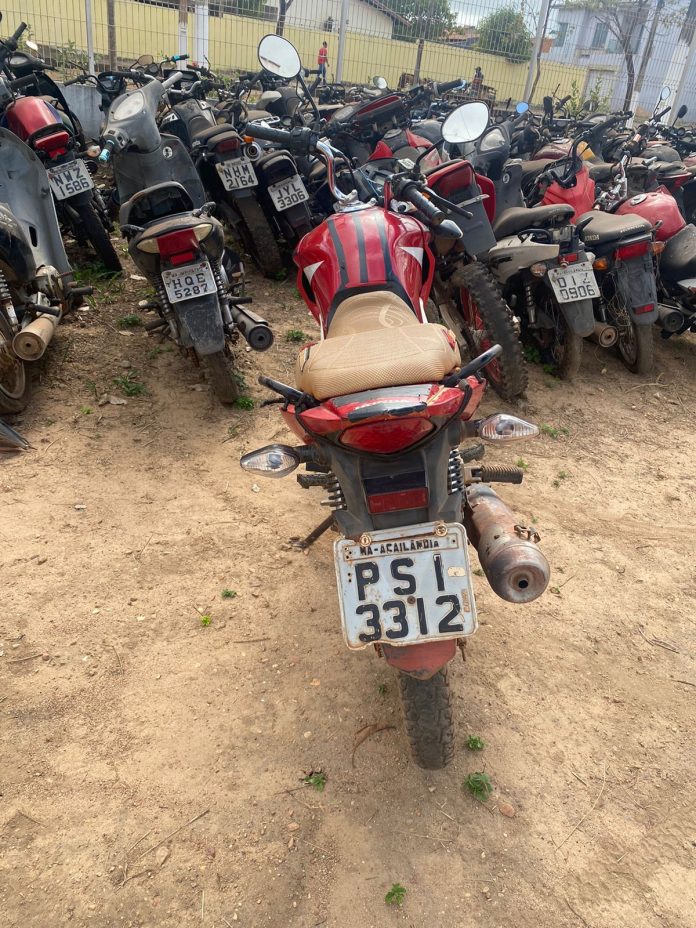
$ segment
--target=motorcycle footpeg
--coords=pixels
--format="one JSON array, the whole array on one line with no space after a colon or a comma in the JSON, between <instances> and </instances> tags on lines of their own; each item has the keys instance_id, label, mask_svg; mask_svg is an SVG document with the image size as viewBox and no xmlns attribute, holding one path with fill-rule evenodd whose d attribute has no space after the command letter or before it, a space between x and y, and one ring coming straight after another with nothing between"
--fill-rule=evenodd
<instances>
[{"instance_id":1,"label":"motorcycle footpeg","mask_svg":"<svg viewBox=\"0 0 696 928\"><path fill-rule=\"evenodd\" d=\"M144 323L144 329L148 332L155 331L166 326L167 324L166 320L160 318L156 318L158 319L151 320Z\"/></svg>"},{"instance_id":2,"label":"motorcycle footpeg","mask_svg":"<svg viewBox=\"0 0 696 928\"><path fill-rule=\"evenodd\" d=\"M519 484L523 483L524 471L520 468L515 466L495 465L486 465L479 467L468 468L469 472L468 476L471 482L491 483L496 482L502 483Z\"/></svg>"},{"instance_id":3,"label":"motorcycle footpeg","mask_svg":"<svg viewBox=\"0 0 696 928\"><path fill-rule=\"evenodd\" d=\"M94 289L92 286L71 286L69 292L71 297L81 297L93 295Z\"/></svg>"}]
</instances>

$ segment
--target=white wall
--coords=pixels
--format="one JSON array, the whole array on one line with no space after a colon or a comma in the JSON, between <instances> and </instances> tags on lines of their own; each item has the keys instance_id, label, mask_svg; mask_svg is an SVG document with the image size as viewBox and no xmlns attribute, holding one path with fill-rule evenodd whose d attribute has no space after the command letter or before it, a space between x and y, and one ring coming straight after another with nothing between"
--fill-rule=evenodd
<instances>
[{"instance_id":1,"label":"white wall","mask_svg":"<svg viewBox=\"0 0 696 928\"><path fill-rule=\"evenodd\" d=\"M331 36L337 34L341 5L340 0L294 0L287 14L286 21L288 25L302 26L321 30L326 20L330 17L334 20L334 33L327 33L326 38L331 52ZM375 36L392 37L393 21L387 16L368 4L357 0L350 0L349 7L348 27L349 31ZM329 60L330 66L334 63L330 54Z\"/></svg>"}]
</instances>

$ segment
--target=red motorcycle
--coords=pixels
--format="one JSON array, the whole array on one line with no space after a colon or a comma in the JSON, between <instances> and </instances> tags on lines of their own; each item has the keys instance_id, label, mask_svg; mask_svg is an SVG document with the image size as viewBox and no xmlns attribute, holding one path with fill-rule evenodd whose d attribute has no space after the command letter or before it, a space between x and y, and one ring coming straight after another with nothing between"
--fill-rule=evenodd
<instances>
[{"instance_id":1,"label":"red motorcycle","mask_svg":"<svg viewBox=\"0 0 696 928\"><path fill-rule=\"evenodd\" d=\"M462 232L446 218L446 202L407 175L395 174L387 181L383 207L360 202L355 194L343 194L334 183L334 149L306 128L290 132L258 127L261 137L304 154L311 150L324 158L338 211L302 239L295 256L300 291L321 328L322 339L301 349L297 360L295 388L261 376L260 382L279 394L284 420L301 442L298 448L276 443L243 456L241 466L256 474L281 478L303 464L310 473L298 475L300 486L325 488L332 514L299 545L306 547L335 522L341 534L334 551L344 641L352 651L373 647L397 671L407 733L415 763L430 769L442 768L453 756L454 740L447 665L477 626L475 600L466 541L475 546L482 568L495 592L511 602L528 602L540 596L548 583L549 565L536 547L537 533L522 526L486 483L495 480L521 482L519 469L473 465L483 447L458 449L467 437L503 441L538 434L537 427L506 414L474 420L486 383L477 373L500 349L496 346L463 368L455 338L444 326L426 322L424 308L433 275L433 235L457 237ZM422 220L400 211L407 203L416 209ZM276 36L272 58L282 60Z\"/></svg>"}]
</instances>

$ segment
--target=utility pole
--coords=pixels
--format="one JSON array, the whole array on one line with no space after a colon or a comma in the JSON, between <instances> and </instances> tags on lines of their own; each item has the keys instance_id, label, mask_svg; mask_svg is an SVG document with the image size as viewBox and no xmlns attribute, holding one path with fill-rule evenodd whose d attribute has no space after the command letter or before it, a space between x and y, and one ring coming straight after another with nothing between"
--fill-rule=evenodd
<instances>
[{"instance_id":1,"label":"utility pole","mask_svg":"<svg viewBox=\"0 0 696 928\"><path fill-rule=\"evenodd\" d=\"M90 74L96 74L94 50L94 42L92 8L91 0L85 0L86 39L88 59L88 69Z\"/></svg>"},{"instance_id":2,"label":"utility pole","mask_svg":"<svg viewBox=\"0 0 696 928\"><path fill-rule=\"evenodd\" d=\"M696 55L696 21L692 22L693 29L686 60L684 64L674 98L673 111L675 116L684 96L686 82L690 74L693 70L694 62Z\"/></svg>"},{"instance_id":3,"label":"utility pole","mask_svg":"<svg viewBox=\"0 0 696 928\"><path fill-rule=\"evenodd\" d=\"M345 56L346 30L347 31L349 12L349 0L341 0L341 5L339 23L339 39L336 69L336 80L339 84L343 79L343 72Z\"/></svg>"},{"instance_id":4,"label":"utility pole","mask_svg":"<svg viewBox=\"0 0 696 928\"><path fill-rule=\"evenodd\" d=\"M178 31L178 54L183 55L187 54L188 50L188 0L179 0Z\"/></svg>"},{"instance_id":5,"label":"utility pole","mask_svg":"<svg viewBox=\"0 0 696 928\"><path fill-rule=\"evenodd\" d=\"M537 58L540 56L547 25L551 0L542 0L542 4L540 12L534 44L529 64L528 72L522 99L528 102L532 91L537 63Z\"/></svg>"},{"instance_id":6,"label":"utility pole","mask_svg":"<svg viewBox=\"0 0 696 928\"><path fill-rule=\"evenodd\" d=\"M194 34L195 38L194 57L197 62L202 63L208 60L209 42L209 9L208 0L196 0L194 11Z\"/></svg>"},{"instance_id":7,"label":"utility pole","mask_svg":"<svg viewBox=\"0 0 696 928\"><path fill-rule=\"evenodd\" d=\"M117 70L117 46L116 29L115 6L115 0L107 0L107 36L108 50L109 68L112 70Z\"/></svg>"},{"instance_id":8,"label":"utility pole","mask_svg":"<svg viewBox=\"0 0 696 928\"><path fill-rule=\"evenodd\" d=\"M637 77L636 78L631 99L630 110L634 112L639 104L641 91L647 66L650 60L652 53L656 31L659 24L660 15L665 5L665 0L657 0L645 46L641 57L641 61Z\"/></svg>"}]
</instances>

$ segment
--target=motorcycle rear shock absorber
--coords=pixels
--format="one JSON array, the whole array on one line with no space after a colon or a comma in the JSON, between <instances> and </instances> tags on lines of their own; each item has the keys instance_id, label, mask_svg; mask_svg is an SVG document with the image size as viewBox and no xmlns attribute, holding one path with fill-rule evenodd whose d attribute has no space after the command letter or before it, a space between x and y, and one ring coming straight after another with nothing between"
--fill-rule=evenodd
<instances>
[{"instance_id":1,"label":"motorcycle rear shock absorber","mask_svg":"<svg viewBox=\"0 0 696 928\"><path fill-rule=\"evenodd\" d=\"M13 329L17 328L19 324L15 311L10 291L4 274L0 269L0 307L4 310Z\"/></svg>"},{"instance_id":2,"label":"motorcycle rear shock absorber","mask_svg":"<svg viewBox=\"0 0 696 928\"><path fill-rule=\"evenodd\" d=\"M167 296L165 288L161 277L157 276L154 281L154 286L156 293L157 300L160 306L162 313L168 324L172 338L177 341L179 336L172 307Z\"/></svg>"},{"instance_id":3,"label":"motorcycle rear shock absorber","mask_svg":"<svg viewBox=\"0 0 696 928\"><path fill-rule=\"evenodd\" d=\"M321 506L327 506L334 511L347 509L345 498L339 480L332 471L327 476L327 481L325 485L328 492L328 498L320 502Z\"/></svg>"},{"instance_id":4,"label":"motorcycle rear shock absorber","mask_svg":"<svg viewBox=\"0 0 696 928\"><path fill-rule=\"evenodd\" d=\"M533 325L536 321L536 305L535 303L533 289L530 281L525 281L524 288L524 292L527 315L528 315L529 323Z\"/></svg>"},{"instance_id":5,"label":"motorcycle rear shock absorber","mask_svg":"<svg viewBox=\"0 0 696 928\"><path fill-rule=\"evenodd\" d=\"M458 449L452 449L449 454L448 471L448 493L451 495L464 490L464 481L462 469L462 459Z\"/></svg>"}]
</instances>

